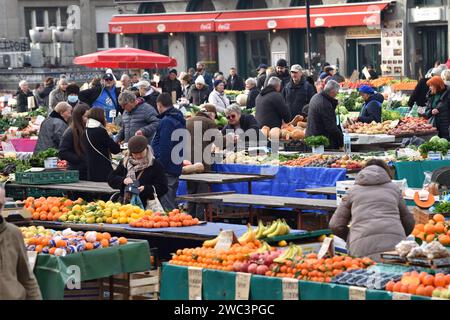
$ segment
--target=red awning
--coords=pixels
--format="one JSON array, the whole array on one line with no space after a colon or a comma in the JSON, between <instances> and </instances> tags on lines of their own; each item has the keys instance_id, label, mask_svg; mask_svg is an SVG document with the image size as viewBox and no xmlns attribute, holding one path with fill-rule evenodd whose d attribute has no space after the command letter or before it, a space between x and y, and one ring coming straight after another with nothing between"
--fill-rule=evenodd
<instances>
[{"instance_id":1,"label":"red awning","mask_svg":"<svg viewBox=\"0 0 450 320\"><path fill-rule=\"evenodd\" d=\"M209 13L179 13L173 14L169 13L161 14L149 14L127 15L115 15L109 23L109 29L111 33L134 34L144 33L197 32L215 32L215 26L214 22L219 14L218 12Z\"/></svg>"},{"instance_id":2,"label":"red awning","mask_svg":"<svg viewBox=\"0 0 450 320\"><path fill-rule=\"evenodd\" d=\"M217 32L240 31L254 31L261 30L306 28L306 7L292 7L290 8L249 10L197 13L180 13L125 15L115 15L109 24L110 33L153 33L186 32ZM380 12L389 5L392 1L373 2L331 5L311 6L311 27L375 26L380 27Z\"/></svg>"}]
</instances>

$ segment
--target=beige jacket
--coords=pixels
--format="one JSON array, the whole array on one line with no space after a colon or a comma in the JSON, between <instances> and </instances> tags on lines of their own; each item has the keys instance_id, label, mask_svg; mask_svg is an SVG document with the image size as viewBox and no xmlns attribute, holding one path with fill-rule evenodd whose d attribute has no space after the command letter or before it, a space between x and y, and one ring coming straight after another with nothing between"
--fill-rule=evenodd
<instances>
[{"instance_id":1,"label":"beige jacket","mask_svg":"<svg viewBox=\"0 0 450 320\"><path fill-rule=\"evenodd\" d=\"M41 300L42 298L39 287L33 273L30 270L26 250L21 232L17 227L7 222L0 216L0 300Z\"/></svg>"},{"instance_id":2,"label":"beige jacket","mask_svg":"<svg viewBox=\"0 0 450 320\"><path fill-rule=\"evenodd\" d=\"M403 240L412 232L415 223L414 218L407 208L399 188L393 183L384 168L373 165L365 168L357 175L354 185L335 212L330 222L330 228L334 234L347 241L347 245L350 255L358 257L369 256L376 257L380 253L387 251L394 250L396 244Z\"/></svg>"}]
</instances>

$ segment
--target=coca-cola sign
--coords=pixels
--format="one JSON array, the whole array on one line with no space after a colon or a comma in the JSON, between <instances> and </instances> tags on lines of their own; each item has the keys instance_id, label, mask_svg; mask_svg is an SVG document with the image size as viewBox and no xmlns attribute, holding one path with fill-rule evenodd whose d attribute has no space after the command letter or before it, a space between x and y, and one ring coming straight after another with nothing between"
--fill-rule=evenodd
<instances>
[{"instance_id":1,"label":"coca-cola sign","mask_svg":"<svg viewBox=\"0 0 450 320\"><path fill-rule=\"evenodd\" d=\"M112 26L111 29L111 33L122 33L122 26Z\"/></svg>"},{"instance_id":2,"label":"coca-cola sign","mask_svg":"<svg viewBox=\"0 0 450 320\"><path fill-rule=\"evenodd\" d=\"M218 31L227 31L231 29L231 25L228 23L224 23L222 24L218 24L218 28L217 26Z\"/></svg>"},{"instance_id":3,"label":"coca-cola sign","mask_svg":"<svg viewBox=\"0 0 450 320\"><path fill-rule=\"evenodd\" d=\"M213 26L212 23L204 23L200 24L200 30L203 31L211 31L213 30Z\"/></svg>"}]
</instances>

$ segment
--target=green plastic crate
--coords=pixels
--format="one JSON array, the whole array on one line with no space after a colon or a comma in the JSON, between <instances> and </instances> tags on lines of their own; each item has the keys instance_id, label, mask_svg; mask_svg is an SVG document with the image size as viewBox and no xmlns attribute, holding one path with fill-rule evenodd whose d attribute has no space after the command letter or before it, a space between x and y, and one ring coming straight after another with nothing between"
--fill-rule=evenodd
<instances>
[{"instance_id":1,"label":"green plastic crate","mask_svg":"<svg viewBox=\"0 0 450 320\"><path fill-rule=\"evenodd\" d=\"M53 196L60 197L64 196L63 192L59 190L47 189L38 188L34 187L26 187L24 188L6 188L6 196L14 199L15 200L23 200L27 198L27 197L31 197L38 198L42 196L45 197L49 197Z\"/></svg>"},{"instance_id":2,"label":"green plastic crate","mask_svg":"<svg viewBox=\"0 0 450 320\"><path fill-rule=\"evenodd\" d=\"M50 184L71 183L79 181L79 172L76 170L66 170L62 171L51 171L29 172L16 172L15 177L16 183L21 184L32 184L37 185Z\"/></svg>"}]
</instances>

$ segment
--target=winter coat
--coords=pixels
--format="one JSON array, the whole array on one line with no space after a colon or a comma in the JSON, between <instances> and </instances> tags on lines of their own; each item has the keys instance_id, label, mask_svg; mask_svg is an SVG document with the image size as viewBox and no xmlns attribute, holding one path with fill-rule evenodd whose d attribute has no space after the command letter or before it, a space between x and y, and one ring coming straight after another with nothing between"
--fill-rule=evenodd
<instances>
[{"instance_id":1,"label":"winter coat","mask_svg":"<svg viewBox=\"0 0 450 320\"><path fill-rule=\"evenodd\" d=\"M30 268L28 261L27 251L24 242L22 232L14 225L8 222L0 215L0 300L42 300L41 292L33 272Z\"/></svg>"},{"instance_id":2,"label":"winter coat","mask_svg":"<svg viewBox=\"0 0 450 320\"><path fill-rule=\"evenodd\" d=\"M30 90L26 93L19 89L16 94L17 106L17 112L21 113L22 112L27 112L28 110L28 97L34 97L34 96L31 90Z\"/></svg>"},{"instance_id":3,"label":"winter coat","mask_svg":"<svg viewBox=\"0 0 450 320\"><path fill-rule=\"evenodd\" d=\"M258 124L254 116L249 114L241 114L240 120L239 127L235 127L228 124L222 129L222 134L225 135L231 131L234 133L239 135L241 141L245 141L247 144L252 142L252 147L256 147L256 144L259 140L259 132L260 132Z\"/></svg>"},{"instance_id":4,"label":"winter coat","mask_svg":"<svg viewBox=\"0 0 450 320\"><path fill-rule=\"evenodd\" d=\"M229 90L241 91L245 89L245 85L243 79L238 75L237 75L233 77L231 75L227 78L226 83L226 89Z\"/></svg>"},{"instance_id":5,"label":"winter coat","mask_svg":"<svg viewBox=\"0 0 450 320\"><path fill-rule=\"evenodd\" d=\"M75 150L72 129L70 126L64 133L61 140L59 148L59 159L68 161L68 170L79 170L79 180L87 180L87 160L85 155L81 156L77 154Z\"/></svg>"},{"instance_id":6,"label":"winter coat","mask_svg":"<svg viewBox=\"0 0 450 320\"><path fill-rule=\"evenodd\" d=\"M192 85L189 93L187 98L189 101L191 103L198 106L208 102L209 96L211 91L210 90L208 86L206 85L200 90L194 85Z\"/></svg>"},{"instance_id":7,"label":"winter coat","mask_svg":"<svg viewBox=\"0 0 450 320\"><path fill-rule=\"evenodd\" d=\"M427 100L427 94L429 90L429 89L426 83L430 79L426 78L421 78L418 82L408 102L408 106L411 108L413 107L415 102L419 107L423 107L426 106Z\"/></svg>"},{"instance_id":8,"label":"winter coat","mask_svg":"<svg viewBox=\"0 0 450 320\"><path fill-rule=\"evenodd\" d=\"M322 92L314 95L309 103L306 136L315 136L322 135L327 137L330 142L330 148L337 149L343 146L343 135L341 130L336 123L336 116L335 111L338 101Z\"/></svg>"},{"instance_id":9,"label":"winter coat","mask_svg":"<svg viewBox=\"0 0 450 320\"><path fill-rule=\"evenodd\" d=\"M373 165L365 168L356 176L355 184L344 198L331 219L329 226L333 233L339 237L347 240L347 248L351 256L360 257L375 255L375 258L380 253L394 250L396 245L412 232L415 222L414 218L407 208L400 189L393 183L385 170L378 166Z\"/></svg>"},{"instance_id":10,"label":"winter coat","mask_svg":"<svg viewBox=\"0 0 450 320\"><path fill-rule=\"evenodd\" d=\"M361 110L360 114L358 118L358 121L365 123L370 123L373 121L379 123L381 122L382 110L382 104L384 100L384 96L379 93L375 93L370 96L368 100L364 104Z\"/></svg>"},{"instance_id":11,"label":"winter coat","mask_svg":"<svg viewBox=\"0 0 450 320\"><path fill-rule=\"evenodd\" d=\"M121 151L120 147L108 134L108 133L101 123L94 119L88 119L86 126L86 130L83 136L82 142L86 153L87 165L87 181L102 182L106 182L109 175L113 170L111 162L111 154L117 154Z\"/></svg>"},{"instance_id":12,"label":"winter coat","mask_svg":"<svg viewBox=\"0 0 450 320\"><path fill-rule=\"evenodd\" d=\"M209 157L204 158L204 150L208 148L211 149L211 144L215 141L213 137L211 139L205 140L203 138L206 131L211 130L217 130L218 136L222 135L220 131L217 129L217 125L215 121L209 118L207 114L200 112L198 112L196 116L189 118L186 122L186 128L189 132L190 136L190 143L186 145L186 151L185 155L187 160L191 161L193 163L200 162L204 164L206 172L211 169L212 159ZM209 156L211 152L206 152L207 156ZM200 126L201 130L195 128ZM201 133L200 137L197 135ZM198 132L195 130L199 130Z\"/></svg>"},{"instance_id":13,"label":"winter coat","mask_svg":"<svg viewBox=\"0 0 450 320\"><path fill-rule=\"evenodd\" d=\"M227 96L223 93L219 93L218 91L214 90L210 93L208 100L208 102L214 105L215 105L217 112L224 112L226 108L230 105L230 102Z\"/></svg>"},{"instance_id":14,"label":"winter coat","mask_svg":"<svg viewBox=\"0 0 450 320\"><path fill-rule=\"evenodd\" d=\"M264 73L258 75L256 79L257 83L256 87L261 91L264 86L267 76L267 75L264 71Z\"/></svg>"},{"instance_id":15,"label":"winter coat","mask_svg":"<svg viewBox=\"0 0 450 320\"><path fill-rule=\"evenodd\" d=\"M287 71L282 74L277 74L279 73L274 72L267 76L265 80L264 86L265 88L268 84L268 80L269 81L271 77L276 77L278 78L282 81L281 86L281 92L285 86L291 81L291 77L289 72Z\"/></svg>"},{"instance_id":16,"label":"winter coat","mask_svg":"<svg viewBox=\"0 0 450 320\"><path fill-rule=\"evenodd\" d=\"M314 94L314 90L313 86L302 77L299 83L295 84L291 78L290 82L283 88L282 94L290 110L291 118L292 119L297 115L301 114L304 105L308 104Z\"/></svg>"},{"instance_id":17,"label":"winter coat","mask_svg":"<svg viewBox=\"0 0 450 320\"><path fill-rule=\"evenodd\" d=\"M171 95L174 90L176 93L176 98L177 100L181 98L182 94L182 89L181 82L177 79L172 80L168 77L166 77L162 82L161 86L162 88L162 92L164 93L168 93Z\"/></svg>"},{"instance_id":18,"label":"winter coat","mask_svg":"<svg viewBox=\"0 0 450 320\"><path fill-rule=\"evenodd\" d=\"M256 98L260 93L260 89L259 91L258 87L253 87L249 92L247 98L247 106L246 104L247 109L255 108L256 102Z\"/></svg>"},{"instance_id":19,"label":"winter coat","mask_svg":"<svg viewBox=\"0 0 450 320\"><path fill-rule=\"evenodd\" d=\"M49 98L51 91L53 91L55 87L54 85L49 85L51 86L45 86L45 87L41 93L39 93L39 97L44 100L44 105L47 107L49 107Z\"/></svg>"},{"instance_id":20,"label":"winter coat","mask_svg":"<svg viewBox=\"0 0 450 320\"><path fill-rule=\"evenodd\" d=\"M93 106L93 105L100 96L102 92L103 88L102 86L96 86L89 89L84 90L79 92L79 100L87 104L91 107ZM116 108L117 113L122 113L123 111L122 107L120 106L118 102L118 98L120 94L121 89L119 88L115 88L116 94L116 101L114 101Z\"/></svg>"},{"instance_id":21,"label":"winter coat","mask_svg":"<svg viewBox=\"0 0 450 320\"><path fill-rule=\"evenodd\" d=\"M38 138L34 152L36 153L42 151L52 148L58 149L60 144L61 139L68 126L67 122L62 117L58 112L52 111L48 118L43 121L41 125Z\"/></svg>"},{"instance_id":22,"label":"winter coat","mask_svg":"<svg viewBox=\"0 0 450 320\"><path fill-rule=\"evenodd\" d=\"M329 82L329 80L333 80L339 83L341 83L345 82L345 78L341 75L338 73L334 74L336 75L331 76L328 80Z\"/></svg>"},{"instance_id":23,"label":"winter coat","mask_svg":"<svg viewBox=\"0 0 450 320\"><path fill-rule=\"evenodd\" d=\"M57 88L51 91L49 97L49 113L54 110L54 109L59 102L63 102L67 101L67 94L64 90L63 92L58 86Z\"/></svg>"},{"instance_id":24,"label":"winter coat","mask_svg":"<svg viewBox=\"0 0 450 320\"><path fill-rule=\"evenodd\" d=\"M273 86L269 85L263 89L256 99L256 110L255 117L260 128L266 126L272 128L276 127L280 128L283 120L286 124L290 121L291 117L290 113L289 108L285 102L281 93L277 92Z\"/></svg>"},{"instance_id":25,"label":"winter coat","mask_svg":"<svg viewBox=\"0 0 450 320\"><path fill-rule=\"evenodd\" d=\"M160 93L157 90L153 89L151 91L150 89L144 97L141 97L146 103L154 108L157 113L158 113L157 106L157 99Z\"/></svg>"},{"instance_id":26,"label":"winter coat","mask_svg":"<svg viewBox=\"0 0 450 320\"><path fill-rule=\"evenodd\" d=\"M188 84L187 86L183 86L182 84L181 88L182 92L182 97L186 98L187 100L191 89L193 86L192 84Z\"/></svg>"},{"instance_id":27,"label":"winter coat","mask_svg":"<svg viewBox=\"0 0 450 320\"><path fill-rule=\"evenodd\" d=\"M153 192L154 194L153 186L159 199L168 192L168 185L167 178L164 171L164 168L160 162L155 159L152 166L150 166L145 169L140 177L141 171L136 172L140 186L144 186L144 190L138 195L145 207L148 200L154 200ZM123 182L127 175L127 168L122 161L116 169L109 174L108 183L111 188L119 189L122 197L124 196L124 192L125 186Z\"/></svg>"},{"instance_id":28,"label":"winter coat","mask_svg":"<svg viewBox=\"0 0 450 320\"><path fill-rule=\"evenodd\" d=\"M430 123L433 123L433 126L437 128L439 137L444 138L450 140L449 128L450 122L450 99L449 88L447 88L442 94L435 108L432 104L434 95L429 95L425 110L425 115L427 119L430 119ZM436 108L439 110L439 113L435 115L432 115L432 110Z\"/></svg>"},{"instance_id":29,"label":"winter coat","mask_svg":"<svg viewBox=\"0 0 450 320\"><path fill-rule=\"evenodd\" d=\"M122 126L119 132L118 137L119 141L128 142L129 139L134 136L137 131L140 129L150 142L151 142L156 132L159 123L158 114L153 107L148 104L144 102L145 103L138 104L134 109L129 112L125 110L122 116Z\"/></svg>"},{"instance_id":30,"label":"winter coat","mask_svg":"<svg viewBox=\"0 0 450 320\"><path fill-rule=\"evenodd\" d=\"M164 112L158 115L161 120L158 126L152 145L154 152L155 158L159 160L163 165L167 174L178 177L181 173L182 169L182 163L175 163L174 161L178 159L172 159L172 150L181 143L188 143L182 137L175 141L172 141L172 133L178 129L186 129L186 122L182 113L173 107L171 107ZM183 150L180 150L179 158L183 159Z\"/></svg>"}]
</instances>

